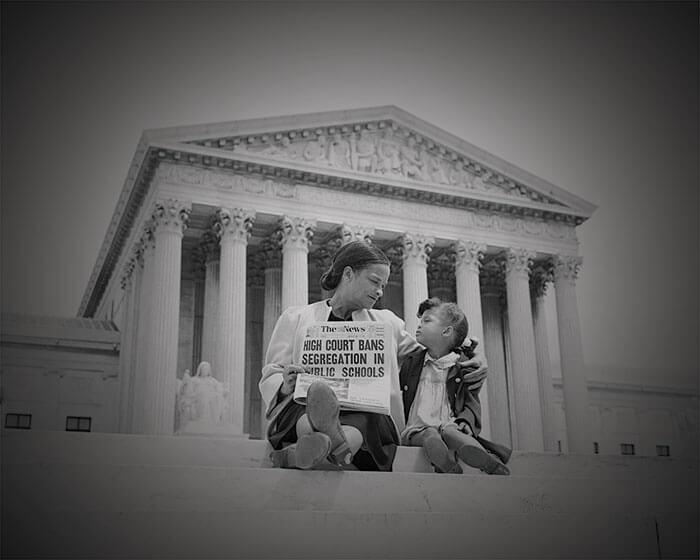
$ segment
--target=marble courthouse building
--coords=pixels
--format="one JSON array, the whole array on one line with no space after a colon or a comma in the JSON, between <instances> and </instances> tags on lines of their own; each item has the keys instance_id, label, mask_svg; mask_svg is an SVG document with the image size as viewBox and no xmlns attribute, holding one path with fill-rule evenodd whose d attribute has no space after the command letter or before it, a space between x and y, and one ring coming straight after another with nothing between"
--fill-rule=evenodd
<instances>
[{"instance_id":1,"label":"marble courthouse building","mask_svg":"<svg viewBox=\"0 0 700 560\"><path fill-rule=\"evenodd\" d=\"M80 307L79 320L119 326L117 371L105 375L112 383L113 424L103 431L168 435L177 431L176 392L186 370L194 372L201 361L211 362L214 377L225 387L224 433L260 437L265 425L257 384L272 329L283 308L324 298L318 282L336 248L353 239L363 239L383 249L392 261L390 282L378 306L389 308L405 319L408 331L415 331L417 304L430 295L456 301L467 312L471 334L480 340L489 365L489 379L481 394L486 435L525 451L562 451L581 453L619 452L618 444L640 436L623 433L598 447L611 410L634 407L610 396L617 389L586 382L575 285L581 263L576 230L595 210L595 206L480 149L394 106L154 130L143 133ZM672 407L697 408L697 395L657 394L656 401L675 398L672 405L656 405L655 430L661 418L671 426L676 420ZM556 327L562 375L553 380L548 341ZM544 305L546 292L556 301L556 325L548 325ZM662 437L676 445L679 429L671 427Z\"/></svg>"},{"instance_id":2,"label":"marble courthouse building","mask_svg":"<svg viewBox=\"0 0 700 560\"><path fill-rule=\"evenodd\" d=\"M392 279L381 304L405 318L408 331L415 331L417 304L430 295L456 300L467 312L473 334L481 340L491 370L486 392L482 391L486 432L523 450L554 450L556 436L551 368L547 362L547 327L542 307L544 291L552 284L556 299L568 449L580 453L592 452L587 391L576 298L576 277L581 263L575 229L591 215L595 206L394 107L305 115L151 131L144 133L81 306L80 315L105 319L120 314L120 429L129 433L173 434L177 377L203 360L212 362L214 376L228 388L226 422L232 434L261 433L260 400L256 389L266 343L282 309L322 298L317 282L335 248L352 239L364 239L382 248L392 258Z\"/></svg>"}]
</instances>

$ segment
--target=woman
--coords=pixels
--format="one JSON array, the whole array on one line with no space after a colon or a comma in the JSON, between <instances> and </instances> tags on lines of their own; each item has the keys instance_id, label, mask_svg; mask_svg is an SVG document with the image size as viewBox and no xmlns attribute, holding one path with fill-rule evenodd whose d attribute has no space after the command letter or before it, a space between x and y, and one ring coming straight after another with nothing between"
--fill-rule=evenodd
<instances>
[{"instance_id":1,"label":"woman","mask_svg":"<svg viewBox=\"0 0 700 560\"><path fill-rule=\"evenodd\" d=\"M351 463L360 470L390 471L399 440L398 435L404 427L404 414L398 375L400 360L420 346L405 329L403 321L389 310L372 310L373 306L382 295L390 274L390 260L378 249L359 240L342 246L335 254L330 268L321 277L321 288L333 292L332 298L304 306L289 308L282 313L271 336L259 387L267 408L267 417L270 421L267 436L274 450L271 456L274 465L282 467L309 468L322 467L327 457L333 463L345 466ZM292 400L297 374L305 369L299 365L302 344L308 325L325 321L381 321L389 326L388 370L391 374L391 416L365 412L340 411L335 395L324 382L313 382L308 390L306 407ZM478 358L461 365L485 373L486 369Z\"/></svg>"}]
</instances>

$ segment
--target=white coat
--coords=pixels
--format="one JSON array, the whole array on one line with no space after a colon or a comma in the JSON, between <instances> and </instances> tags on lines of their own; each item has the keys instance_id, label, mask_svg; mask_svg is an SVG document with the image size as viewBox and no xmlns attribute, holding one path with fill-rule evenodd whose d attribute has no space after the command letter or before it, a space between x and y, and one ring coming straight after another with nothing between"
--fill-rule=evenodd
<instances>
[{"instance_id":1,"label":"white coat","mask_svg":"<svg viewBox=\"0 0 700 560\"><path fill-rule=\"evenodd\" d=\"M268 420L272 420L292 398L291 394L278 403L275 398L283 380L283 366L300 363L302 343L305 336L307 327L313 323L327 321L330 315L331 309L326 299L306 306L288 308L280 316L273 331L267 350L259 388L266 407ZM391 379L390 413L399 434L405 428L405 421L399 376L399 364L404 357L420 347L413 336L406 331L404 321L389 310L360 309L352 313L352 321L380 321L390 326L389 348L386 353Z\"/></svg>"}]
</instances>

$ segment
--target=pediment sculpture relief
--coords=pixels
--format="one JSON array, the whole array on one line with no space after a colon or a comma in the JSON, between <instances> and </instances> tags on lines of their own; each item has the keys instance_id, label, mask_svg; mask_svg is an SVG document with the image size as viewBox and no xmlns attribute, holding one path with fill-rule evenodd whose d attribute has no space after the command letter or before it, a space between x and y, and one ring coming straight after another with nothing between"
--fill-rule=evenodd
<instances>
[{"instance_id":1,"label":"pediment sculpture relief","mask_svg":"<svg viewBox=\"0 0 700 560\"><path fill-rule=\"evenodd\" d=\"M293 133L275 134L274 139L265 143L256 138L240 138L233 148L234 152L254 154L284 160L302 162L343 170L349 170L406 180L452 186L542 202L558 204L544 195L508 180L484 168L473 169L468 168L463 158L447 157L431 143L418 142L415 136L402 133L390 126L380 131L374 131L363 128L357 132L327 134L320 130L314 135L309 135L305 138Z\"/></svg>"}]
</instances>

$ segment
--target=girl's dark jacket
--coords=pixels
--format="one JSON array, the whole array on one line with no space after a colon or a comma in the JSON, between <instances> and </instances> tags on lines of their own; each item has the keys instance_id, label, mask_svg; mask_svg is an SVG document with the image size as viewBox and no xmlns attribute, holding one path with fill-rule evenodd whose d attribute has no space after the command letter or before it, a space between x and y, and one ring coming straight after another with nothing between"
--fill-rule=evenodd
<instances>
[{"instance_id":1,"label":"girl's dark jacket","mask_svg":"<svg viewBox=\"0 0 700 560\"><path fill-rule=\"evenodd\" d=\"M469 368L460 365L473 356L470 352L465 354L460 348L460 357L457 362L448 372L446 380L447 394L452 413L458 425L465 422L469 425L475 437L483 447L495 455L504 463L509 460L512 450L505 446L486 439L480 436L481 427L481 407L479 399L479 392L486 378L486 371L473 371ZM426 349L420 349L408 354L401 366L399 376L401 386L405 418L407 422L411 406L414 400L424 364Z\"/></svg>"}]
</instances>

